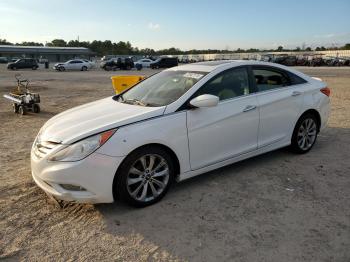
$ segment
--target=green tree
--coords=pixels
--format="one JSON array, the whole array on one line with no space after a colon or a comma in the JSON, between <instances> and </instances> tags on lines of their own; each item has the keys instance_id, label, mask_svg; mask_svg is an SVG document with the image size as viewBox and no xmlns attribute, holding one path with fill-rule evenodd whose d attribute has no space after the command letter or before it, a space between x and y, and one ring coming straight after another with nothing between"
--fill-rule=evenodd
<instances>
[{"instance_id":1,"label":"green tree","mask_svg":"<svg viewBox=\"0 0 350 262\"><path fill-rule=\"evenodd\" d=\"M348 43L344 45L345 46L341 48L345 50L350 50L350 43Z\"/></svg>"},{"instance_id":2,"label":"green tree","mask_svg":"<svg viewBox=\"0 0 350 262\"><path fill-rule=\"evenodd\" d=\"M52 47L66 47L67 45L66 41L65 41L62 39L55 39L53 40L49 43L46 44L47 46Z\"/></svg>"},{"instance_id":3,"label":"green tree","mask_svg":"<svg viewBox=\"0 0 350 262\"><path fill-rule=\"evenodd\" d=\"M0 39L0 45L13 45L13 43L9 42L5 39Z\"/></svg>"},{"instance_id":4,"label":"green tree","mask_svg":"<svg viewBox=\"0 0 350 262\"><path fill-rule=\"evenodd\" d=\"M277 46L279 47L275 50L279 52L283 51L283 46Z\"/></svg>"},{"instance_id":5,"label":"green tree","mask_svg":"<svg viewBox=\"0 0 350 262\"><path fill-rule=\"evenodd\" d=\"M43 45L42 43L34 42L29 42L23 41L25 42L17 43L16 44L16 45L25 46L43 46Z\"/></svg>"}]
</instances>

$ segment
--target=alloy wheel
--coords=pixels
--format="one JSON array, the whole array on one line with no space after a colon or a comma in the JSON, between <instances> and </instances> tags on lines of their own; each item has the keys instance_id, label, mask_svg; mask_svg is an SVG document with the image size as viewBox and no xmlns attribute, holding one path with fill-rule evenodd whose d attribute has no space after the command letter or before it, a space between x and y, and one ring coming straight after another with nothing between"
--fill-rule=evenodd
<instances>
[{"instance_id":1,"label":"alloy wheel","mask_svg":"<svg viewBox=\"0 0 350 262\"><path fill-rule=\"evenodd\" d=\"M297 142L300 149L305 151L312 147L316 139L317 131L317 126L315 122L312 118L306 118L302 123L299 128L297 136Z\"/></svg>"},{"instance_id":2,"label":"alloy wheel","mask_svg":"<svg viewBox=\"0 0 350 262\"><path fill-rule=\"evenodd\" d=\"M168 184L169 180L170 173L168 164L166 160L161 156L156 154L148 154L142 156L134 162L130 169L128 173L127 180L127 189L129 193L132 198L138 201L144 202L148 202L153 200L157 198L166 188Z\"/></svg>"}]
</instances>

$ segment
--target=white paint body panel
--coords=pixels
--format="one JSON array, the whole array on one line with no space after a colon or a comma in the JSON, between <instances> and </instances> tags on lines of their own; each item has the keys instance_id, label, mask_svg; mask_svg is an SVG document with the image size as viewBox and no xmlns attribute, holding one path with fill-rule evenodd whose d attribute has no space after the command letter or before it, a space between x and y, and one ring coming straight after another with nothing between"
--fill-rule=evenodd
<instances>
[{"instance_id":1,"label":"white paint body panel","mask_svg":"<svg viewBox=\"0 0 350 262\"><path fill-rule=\"evenodd\" d=\"M220 65L194 64L172 68L166 70L182 70L208 72L208 74L201 79L178 100L164 107L146 107L118 103L110 97L69 110L58 115L49 120L40 131L41 141L55 141L70 144L87 137L107 130L117 128L116 133L101 147L85 159L75 162L49 162L47 159L65 145L60 145L43 158L39 159L32 153L31 160L33 178L42 189L60 199L82 202L113 202L112 185L119 166L129 153L142 146L152 144L159 144L168 148L176 155L181 169L176 180L183 180L241 160L289 145L295 124L303 112L312 109L320 113L321 128L325 127L329 113L329 98L319 90L327 85L323 82L309 77L292 69L274 64L252 61L228 61ZM305 79L309 83L239 97L222 101L214 107L178 110L201 86L218 73L233 67L257 64L271 66L288 70ZM58 184L71 184L85 187L86 192L70 192L63 189ZM248 106L253 106L253 109L243 112ZM296 96L292 95L295 90L301 93Z\"/></svg>"},{"instance_id":2,"label":"white paint body panel","mask_svg":"<svg viewBox=\"0 0 350 262\"><path fill-rule=\"evenodd\" d=\"M241 153L251 151L257 149L257 142L259 119L259 113L257 109L245 112L242 111L248 106L251 105L257 106L256 95L251 96L244 96L236 99L232 99L220 102L216 107L202 108L187 111L187 122L189 146L190 152L191 166L193 170L230 158Z\"/></svg>"}]
</instances>

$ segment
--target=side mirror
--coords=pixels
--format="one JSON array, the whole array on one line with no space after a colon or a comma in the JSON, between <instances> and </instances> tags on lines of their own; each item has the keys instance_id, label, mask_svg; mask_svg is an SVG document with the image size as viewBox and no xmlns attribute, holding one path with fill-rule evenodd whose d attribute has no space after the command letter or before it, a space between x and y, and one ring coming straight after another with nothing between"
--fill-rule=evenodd
<instances>
[{"instance_id":1,"label":"side mirror","mask_svg":"<svg viewBox=\"0 0 350 262\"><path fill-rule=\"evenodd\" d=\"M190 101L190 105L194 106L195 107L201 108L202 107L213 107L217 105L219 101L219 97L212 95L208 94L204 94L194 98Z\"/></svg>"}]
</instances>

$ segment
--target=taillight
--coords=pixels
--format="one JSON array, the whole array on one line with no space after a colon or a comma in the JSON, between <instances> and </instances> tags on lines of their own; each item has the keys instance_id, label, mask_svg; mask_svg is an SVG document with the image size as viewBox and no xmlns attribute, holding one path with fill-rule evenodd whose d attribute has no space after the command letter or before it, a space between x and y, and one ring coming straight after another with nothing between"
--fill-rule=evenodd
<instances>
[{"instance_id":1,"label":"taillight","mask_svg":"<svg viewBox=\"0 0 350 262\"><path fill-rule=\"evenodd\" d=\"M319 90L324 94L329 97L330 95L330 89L327 87L325 87Z\"/></svg>"}]
</instances>

